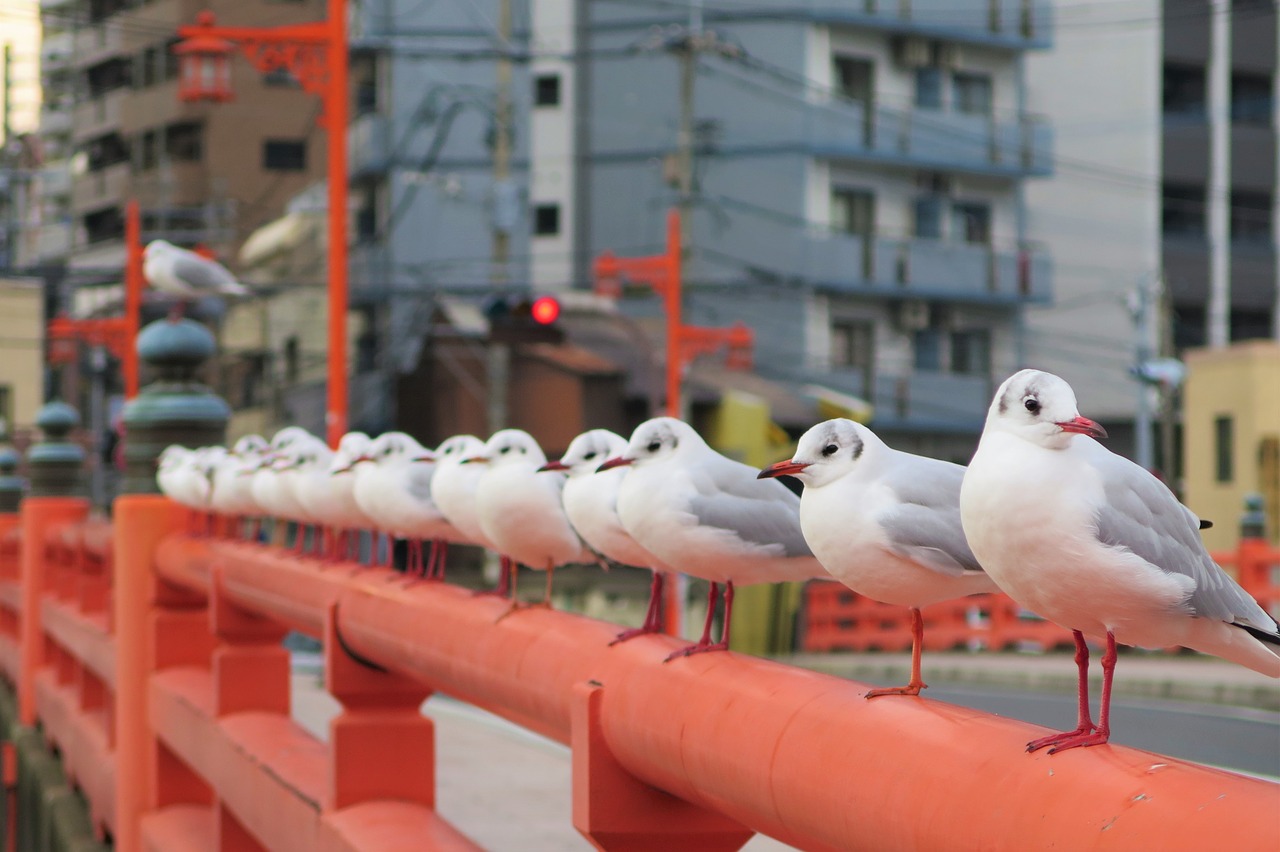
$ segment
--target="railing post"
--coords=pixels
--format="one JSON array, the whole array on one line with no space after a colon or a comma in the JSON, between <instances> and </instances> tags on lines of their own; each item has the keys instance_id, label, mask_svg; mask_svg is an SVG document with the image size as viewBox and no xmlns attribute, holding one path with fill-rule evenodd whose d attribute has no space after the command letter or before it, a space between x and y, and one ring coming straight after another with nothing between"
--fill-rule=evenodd
<instances>
[{"instance_id":1,"label":"railing post","mask_svg":"<svg viewBox=\"0 0 1280 852\"><path fill-rule=\"evenodd\" d=\"M160 495L130 495L117 498L114 505L115 533L113 539L113 610L116 642L115 739L117 765L116 794L117 810L115 848L121 852L138 852L142 849L140 821L145 812L157 806L157 777L163 772L179 769L161 754L149 720L148 689L150 674L163 662L176 663L184 654L199 655L198 637L209 635L203 607L184 620L198 629L187 633L187 642L157 607L163 594L153 568L156 547L165 536L181 528L185 515L180 506ZM166 796L173 800L178 784L166 785Z\"/></svg>"},{"instance_id":2,"label":"railing post","mask_svg":"<svg viewBox=\"0 0 1280 852\"><path fill-rule=\"evenodd\" d=\"M325 679L328 690L343 706L343 712L330 722L329 794L325 809L336 810L370 800L387 799L405 800L435 808L435 758L433 722L419 711L431 691L424 685L378 669L354 658L347 650L341 637L337 603L327 613L324 639ZM386 771L391 764L396 767L395 773Z\"/></svg>"},{"instance_id":3,"label":"railing post","mask_svg":"<svg viewBox=\"0 0 1280 852\"><path fill-rule=\"evenodd\" d=\"M597 848L609 852L623 852L661 849L665 852L729 852L740 848L755 835L753 830L725 816L703 809L636 779L619 765L606 743L600 722L601 705L604 700L604 689L599 683L590 682L574 686L571 707L573 826Z\"/></svg>"}]
</instances>

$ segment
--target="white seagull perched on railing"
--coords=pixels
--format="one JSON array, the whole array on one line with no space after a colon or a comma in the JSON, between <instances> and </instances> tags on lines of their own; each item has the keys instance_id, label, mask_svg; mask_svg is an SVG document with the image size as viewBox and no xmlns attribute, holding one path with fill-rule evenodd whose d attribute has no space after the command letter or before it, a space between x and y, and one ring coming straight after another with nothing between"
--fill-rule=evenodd
<instances>
[{"instance_id":1,"label":"white seagull perched on railing","mask_svg":"<svg viewBox=\"0 0 1280 852\"><path fill-rule=\"evenodd\" d=\"M143 254L143 276L154 289L179 297L179 305L206 296L248 296L251 291L239 282L226 267L193 251L181 248L163 240L152 240L145 248Z\"/></svg>"},{"instance_id":2,"label":"white seagull perched on railing","mask_svg":"<svg viewBox=\"0 0 1280 852\"><path fill-rule=\"evenodd\" d=\"M889 695L918 695L926 686L919 671L924 629L921 607L945 600L997 590L995 583L986 575L967 544L960 520L959 495L965 467L892 449L865 426L846 419L833 419L813 426L800 438L793 459L773 464L759 473L760 478L793 475L804 484L799 515L805 539L828 572L851 590L883 603L909 607L912 619L912 676L908 686L869 690L867 698Z\"/></svg>"},{"instance_id":3,"label":"white seagull perched on railing","mask_svg":"<svg viewBox=\"0 0 1280 852\"><path fill-rule=\"evenodd\" d=\"M966 472L960 495L961 517L969 545L991 578L1020 605L1074 632L1078 670L1078 728L1031 741L1029 751L1052 745L1051 752L1108 742L1110 731L1110 698L1118 643L1153 648L1180 645L1224 658L1273 677L1280 677L1280 626L1212 560L1201 541L1199 519L1147 470L1105 449L1096 439L1107 437L1104 428L1079 413L1073 388L1057 375L1025 369L1004 382L994 397L977 451ZM1092 723L1088 702L1088 652L1085 635L1106 641L1099 723Z\"/></svg>"}]
</instances>

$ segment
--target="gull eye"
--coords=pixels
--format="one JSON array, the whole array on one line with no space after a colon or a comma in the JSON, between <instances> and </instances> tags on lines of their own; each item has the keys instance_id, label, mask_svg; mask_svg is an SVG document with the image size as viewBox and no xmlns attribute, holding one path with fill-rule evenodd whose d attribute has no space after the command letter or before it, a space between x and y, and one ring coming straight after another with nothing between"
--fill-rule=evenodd
<instances>
[{"instance_id":1,"label":"gull eye","mask_svg":"<svg viewBox=\"0 0 1280 852\"><path fill-rule=\"evenodd\" d=\"M507 454L511 448L512 447L506 446L505 446L500 449L500 454Z\"/></svg>"},{"instance_id":2,"label":"gull eye","mask_svg":"<svg viewBox=\"0 0 1280 852\"><path fill-rule=\"evenodd\" d=\"M588 453L584 456L584 460L588 461L596 457L597 453L593 451Z\"/></svg>"},{"instance_id":3,"label":"gull eye","mask_svg":"<svg viewBox=\"0 0 1280 852\"><path fill-rule=\"evenodd\" d=\"M838 445L832 443L825 446L822 451L822 455L825 457L829 457L835 454L838 450Z\"/></svg>"},{"instance_id":4,"label":"gull eye","mask_svg":"<svg viewBox=\"0 0 1280 852\"><path fill-rule=\"evenodd\" d=\"M656 440L650 442L647 446L647 451L651 453L656 453L661 447L661 442Z\"/></svg>"},{"instance_id":5,"label":"gull eye","mask_svg":"<svg viewBox=\"0 0 1280 852\"><path fill-rule=\"evenodd\" d=\"M1039 413L1041 406L1037 399L1033 397L1029 397L1024 402L1024 408L1033 415Z\"/></svg>"}]
</instances>

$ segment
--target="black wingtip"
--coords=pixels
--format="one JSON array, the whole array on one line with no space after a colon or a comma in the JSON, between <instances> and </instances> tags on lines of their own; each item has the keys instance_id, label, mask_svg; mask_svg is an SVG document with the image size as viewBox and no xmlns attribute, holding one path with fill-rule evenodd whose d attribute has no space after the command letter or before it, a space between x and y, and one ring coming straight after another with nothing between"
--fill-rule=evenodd
<instances>
[{"instance_id":1,"label":"black wingtip","mask_svg":"<svg viewBox=\"0 0 1280 852\"><path fill-rule=\"evenodd\" d=\"M1211 529L1215 524L1211 521L1203 519L1199 519L1199 530Z\"/></svg>"},{"instance_id":2,"label":"black wingtip","mask_svg":"<svg viewBox=\"0 0 1280 852\"><path fill-rule=\"evenodd\" d=\"M1275 631L1268 631L1248 625L1236 623L1236 626L1240 627L1261 641L1273 645L1280 646L1280 634Z\"/></svg>"}]
</instances>

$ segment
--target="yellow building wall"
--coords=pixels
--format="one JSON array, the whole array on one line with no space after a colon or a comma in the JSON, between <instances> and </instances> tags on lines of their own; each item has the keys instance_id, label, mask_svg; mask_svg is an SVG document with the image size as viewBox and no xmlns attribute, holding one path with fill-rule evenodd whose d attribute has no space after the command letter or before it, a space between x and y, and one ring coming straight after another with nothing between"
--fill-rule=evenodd
<instances>
[{"instance_id":1,"label":"yellow building wall","mask_svg":"<svg viewBox=\"0 0 1280 852\"><path fill-rule=\"evenodd\" d=\"M4 433L10 437L19 431L33 429L36 416L43 403L44 324L43 320L42 289L39 282L16 279L0 279L0 385L9 388L9 411L0 414L13 420L4 424Z\"/></svg>"},{"instance_id":2,"label":"yellow building wall","mask_svg":"<svg viewBox=\"0 0 1280 852\"><path fill-rule=\"evenodd\" d=\"M1253 341L1215 350L1192 350L1186 356L1188 373L1183 395L1184 438L1183 443L1184 494L1187 505L1200 516L1213 521L1216 526L1201 533L1209 549L1232 549L1238 541L1244 495L1260 491L1267 501L1268 535L1273 542L1280 540L1280 458L1266 448L1269 441L1280 452L1280 342ZM1216 420L1221 417L1232 418L1232 470L1228 481L1218 481L1217 471ZM1264 459L1270 451L1273 461Z\"/></svg>"}]
</instances>

